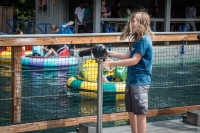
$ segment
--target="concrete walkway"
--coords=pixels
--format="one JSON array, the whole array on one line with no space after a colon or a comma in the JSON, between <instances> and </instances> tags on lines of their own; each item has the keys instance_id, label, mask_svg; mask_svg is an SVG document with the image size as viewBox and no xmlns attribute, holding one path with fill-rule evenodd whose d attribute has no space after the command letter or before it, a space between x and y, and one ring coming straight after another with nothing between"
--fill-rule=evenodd
<instances>
[{"instance_id":1,"label":"concrete walkway","mask_svg":"<svg viewBox=\"0 0 200 133\"><path fill-rule=\"evenodd\" d=\"M182 119L177 119L179 120L174 120L160 121L147 123L147 129L146 133L200 133L200 127L185 123L184 123ZM130 125L128 125L124 126L112 127L107 128L103 128L103 133L132 133L131 130ZM72 133L71 131L70 133ZM73 133L75 133L74 131Z\"/></svg>"},{"instance_id":2,"label":"concrete walkway","mask_svg":"<svg viewBox=\"0 0 200 133\"><path fill-rule=\"evenodd\" d=\"M147 133L200 133L200 127L192 125L185 123L182 122L182 119L178 119L180 120L175 120L159 121L155 122L147 123ZM103 133L131 133L131 130L129 125L125 126L121 126L117 127L104 128L103 130Z\"/></svg>"}]
</instances>

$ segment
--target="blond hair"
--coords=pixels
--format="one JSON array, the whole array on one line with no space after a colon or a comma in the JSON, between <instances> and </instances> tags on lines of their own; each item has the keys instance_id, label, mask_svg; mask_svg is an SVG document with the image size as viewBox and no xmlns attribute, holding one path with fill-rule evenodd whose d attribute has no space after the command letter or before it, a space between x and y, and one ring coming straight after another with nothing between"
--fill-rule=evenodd
<instances>
[{"instance_id":1,"label":"blond hair","mask_svg":"<svg viewBox=\"0 0 200 133\"><path fill-rule=\"evenodd\" d=\"M152 39L154 35L155 34L151 31L150 24L150 18L147 12L141 11L137 12L134 12L129 19L126 25L123 30L121 35L120 38L122 40L126 39L128 36L129 41L138 40L144 36L145 34L149 34ZM134 18L138 21L139 32L138 30L138 32L133 32L132 30L132 26L131 24Z\"/></svg>"}]
</instances>

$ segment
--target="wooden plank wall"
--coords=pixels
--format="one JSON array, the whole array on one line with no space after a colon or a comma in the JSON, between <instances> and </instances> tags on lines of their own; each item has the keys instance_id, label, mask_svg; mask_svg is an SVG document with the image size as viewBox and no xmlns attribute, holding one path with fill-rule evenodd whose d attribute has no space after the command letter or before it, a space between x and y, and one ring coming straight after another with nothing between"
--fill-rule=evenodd
<instances>
[{"instance_id":1,"label":"wooden plank wall","mask_svg":"<svg viewBox=\"0 0 200 133\"><path fill-rule=\"evenodd\" d=\"M6 20L9 19L13 19L13 8L11 7L6 7L0 6L0 32L4 32L9 34L9 32L10 34L12 30L6 25ZM13 25L12 20L11 22L10 20L10 25L14 26Z\"/></svg>"}]
</instances>

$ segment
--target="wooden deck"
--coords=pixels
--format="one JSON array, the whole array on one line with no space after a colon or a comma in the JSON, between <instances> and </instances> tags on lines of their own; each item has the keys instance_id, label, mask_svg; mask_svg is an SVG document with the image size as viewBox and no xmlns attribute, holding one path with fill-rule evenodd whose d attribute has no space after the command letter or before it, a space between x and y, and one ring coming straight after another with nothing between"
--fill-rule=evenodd
<instances>
[{"instance_id":1,"label":"wooden deck","mask_svg":"<svg viewBox=\"0 0 200 133\"><path fill-rule=\"evenodd\" d=\"M160 121L147 123L147 133L200 133L200 127L185 123L184 123L182 119L177 119L179 120L174 120ZM126 125L128 126L121 126L115 127L103 128L103 133L131 133L130 125ZM74 131L73 133L75 133Z\"/></svg>"}]
</instances>

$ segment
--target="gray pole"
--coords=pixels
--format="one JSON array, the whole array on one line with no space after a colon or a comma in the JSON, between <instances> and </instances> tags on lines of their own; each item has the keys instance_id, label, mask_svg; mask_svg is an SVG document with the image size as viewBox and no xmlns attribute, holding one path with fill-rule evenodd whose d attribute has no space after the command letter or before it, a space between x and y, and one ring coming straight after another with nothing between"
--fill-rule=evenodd
<instances>
[{"instance_id":1,"label":"gray pole","mask_svg":"<svg viewBox=\"0 0 200 133\"><path fill-rule=\"evenodd\" d=\"M101 0L94 0L94 7L93 11L94 9L93 18L93 33L100 33L100 13L101 7L100 9L101 5Z\"/></svg>"},{"instance_id":2,"label":"gray pole","mask_svg":"<svg viewBox=\"0 0 200 133\"><path fill-rule=\"evenodd\" d=\"M170 22L171 14L170 16L171 12L171 0L165 0L165 19L164 26L165 24L164 31L166 32L170 32ZM169 42L164 42L165 45L169 45L171 43Z\"/></svg>"},{"instance_id":3,"label":"gray pole","mask_svg":"<svg viewBox=\"0 0 200 133\"><path fill-rule=\"evenodd\" d=\"M103 110L102 112L103 104L103 98L102 83L102 77L103 73L102 75L101 59L97 59L98 65L98 106L97 110L98 108L97 117L97 133L102 133L102 116Z\"/></svg>"},{"instance_id":4,"label":"gray pole","mask_svg":"<svg viewBox=\"0 0 200 133\"><path fill-rule=\"evenodd\" d=\"M66 20L68 23L69 19L69 0L66 0Z\"/></svg>"},{"instance_id":5,"label":"gray pole","mask_svg":"<svg viewBox=\"0 0 200 133\"><path fill-rule=\"evenodd\" d=\"M168 32L170 32L170 20L171 14L170 16L171 12L171 0L165 0L165 25L164 29L166 29L163 31Z\"/></svg>"}]
</instances>

